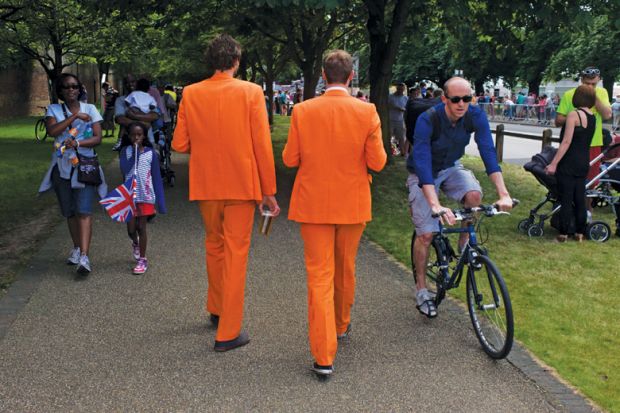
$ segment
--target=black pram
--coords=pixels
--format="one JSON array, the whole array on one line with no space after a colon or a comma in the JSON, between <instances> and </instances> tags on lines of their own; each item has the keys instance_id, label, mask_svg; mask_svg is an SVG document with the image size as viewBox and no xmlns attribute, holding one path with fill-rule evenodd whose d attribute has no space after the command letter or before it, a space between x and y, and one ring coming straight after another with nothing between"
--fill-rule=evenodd
<instances>
[{"instance_id":1,"label":"black pram","mask_svg":"<svg viewBox=\"0 0 620 413\"><path fill-rule=\"evenodd\" d=\"M543 236L544 231L544 224L547 219L551 219L551 227L559 229L559 211L561 206L558 200L558 189L556 176L546 174L545 169L553 159L557 151L555 147L547 146L540 153L533 156L530 162L524 164L524 169L532 174L548 191L544 200L531 210L529 217L520 221L517 229L531 237ZM613 207L616 218L616 224L620 224L620 196L612 194L610 188L620 191L620 157L613 162L603 164L600 172L596 177L586 184L586 196L590 198L602 199ZM588 225L586 231L586 236L593 241L604 242L608 240L611 234L610 226L602 221L593 221L588 215ZM589 163L593 165L604 157L606 153L620 146L620 144L614 144L604 150L603 153ZM552 203L552 210L546 214L538 212L547 203ZM594 189L588 189L598 181L599 185ZM574 221L569 227L574 227Z\"/></svg>"}]
</instances>

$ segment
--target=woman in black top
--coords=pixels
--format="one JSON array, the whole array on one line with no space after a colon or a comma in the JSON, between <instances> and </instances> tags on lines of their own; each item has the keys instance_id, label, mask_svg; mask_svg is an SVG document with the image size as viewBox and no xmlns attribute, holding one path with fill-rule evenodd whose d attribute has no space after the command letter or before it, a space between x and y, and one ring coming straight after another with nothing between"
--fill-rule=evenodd
<instances>
[{"instance_id":1,"label":"woman in black top","mask_svg":"<svg viewBox=\"0 0 620 413\"><path fill-rule=\"evenodd\" d=\"M585 191L586 179L589 168L589 149L595 131L596 119L589 108L594 107L596 98L595 89L587 85L581 85L576 90L572 100L573 105L576 109L568 114L564 131L559 148L553 160L546 169L547 174L555 174L557 179L560 205L560 235L555 239L559 242L566 242L572 219L575 219L575 240L582 242L586 228L587 219Z\"/></svg>"}]
</instances>

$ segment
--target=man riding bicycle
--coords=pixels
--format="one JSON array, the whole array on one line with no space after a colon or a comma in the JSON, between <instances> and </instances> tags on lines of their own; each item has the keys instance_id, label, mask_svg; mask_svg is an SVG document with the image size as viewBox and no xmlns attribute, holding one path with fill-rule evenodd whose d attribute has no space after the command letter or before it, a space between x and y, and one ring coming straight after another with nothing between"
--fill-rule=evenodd
<instances>
[{"instance_id":1,"label":"man riding bicycle","mask_svg":"<svg viewBox=\"0 0 620 413\"><path fill-rule=\"evenodd\" d=\"M426 271L429 249L434 233L438 231L438 219L444 224L454 225L456 220L451 210L442 206L438 198L438 189L442 190L446 196L468 207L478 206L482 199L482 188L471 171L464 168L459 161L469 143L472 131L487 173L495 186L499 199L496 203L501 211L506 211L512 208L512 200L505 186L501 169L498 163L488 121L484 111L476 106L470 105L472 98L471 87L468 81L459 77L453 77L444 84L444 95L441 103L433 107L420 116L416 123L413 142L413 148L407 160L407 168L410 173L407 182L409 190L409 201L416 237L413 251L416 275L416 298L418 311L430 318L437 316L437 309L432 297L426 287ZM458 246L460 252L468 241L468 235L464 232L460 237ZM434 218L432 214L438 214L439 218Z\"/></svg>"}]
</instances>

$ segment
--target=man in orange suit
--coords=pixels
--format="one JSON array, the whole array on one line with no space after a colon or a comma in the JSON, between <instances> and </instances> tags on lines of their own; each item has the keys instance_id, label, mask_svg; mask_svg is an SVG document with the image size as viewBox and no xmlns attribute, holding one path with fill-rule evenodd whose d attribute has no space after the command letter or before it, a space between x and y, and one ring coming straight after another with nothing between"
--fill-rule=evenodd
<instances>
[{"instance_id":1,"label":"man in orange suit","mask_svg":"<svg viewBox=\"0 0 620 413\"><path fill-rule=\"evenodd\" d=\"M290 167L299 167L294 185L290 204L289 219L301 223L301 229L307 274L309 333L311 352L315 361L312 369L320 376L332 375L338 339L346 337L351 329L350 314L354 299L355 283L355 261L360 238L367 222L371 220L371 177L368 173L368 168L379 172L384 166L387 156L382 144L380 121L374 106L351 97L347 88L353 76L351 56L346 51L336 50L326 56L323 63L323 76L328 86L324 95L296 105L292 117L287 143L283 153L283 162Z\"/></svg>"},{"instance_id":2,"label":"man in orange suit","mask_svg":"<svg viewBox=\"0 0 620 413\"><path fill-rule=\"evenodd\" d=\"M277 217L280 209L275 198L276 189L275 168L268 122L262 89L258 85L235 79L241 56L241 46L229 35L220 35L213 40L207 49L207 60L216 73L211 77L184 89L172 146L175 151L189 153L189 201L198 201L206 232L205 244L208 281L206 308L212 322L217 328L214 351L226 351L248 344L249 336L242 329L246 270L255 206L259 201L261 211L268 209Z\"/></svg>"}]
</instances>

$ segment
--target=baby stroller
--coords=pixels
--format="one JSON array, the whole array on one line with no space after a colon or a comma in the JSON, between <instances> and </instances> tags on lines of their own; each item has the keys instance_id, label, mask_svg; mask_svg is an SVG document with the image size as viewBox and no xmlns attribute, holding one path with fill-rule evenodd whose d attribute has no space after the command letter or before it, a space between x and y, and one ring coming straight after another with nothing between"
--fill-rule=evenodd
<instances>
[{"instance_id":1,"label":"baby stroller","mask_svg":"<svg viewBox=\"0 0 620 413\"><path fill-rule=\"evenodd\" d=\"M545 167L550 163L557 152L556 148L549 146L544 148L542 152L533 156L531 161L524 165L525 170L532 173L539 182L548 189L545 199L530 211L529 217L522 220L518 223L518 230L532 237L539 237L543 235L545 221L550 219L552 228L559 229L559 217L557 213L561 206L559 202L557 183L555 176L546 174ZM599 189L600 185L595 189L589 189L598 181L612 185L616 182L620 186L620 181L616 181L610 175L620 162L620 157L614 161L601 167L601 171L596 177L586 184L586 196L590 198L600 198L605 199L607 203L613 205L617 224L619 217L618 204L620 197L612 195L610 190ZM588 239L598 242L605 242L610 238L611 232L610 226L605 222L592 220L589 214L586 235ZM591 161L590 166L605 157L607 153L620 145L616 144L605 149L601 154ZM547 203L552 203L552 209L548 214L538 212Z\"/></svg>"},{"instance_id":2,"label":"baby stroller","mask_svg":"<svg viewBox=\"0 0 620 413\"><path fill-rule=\"evenodd\" d=\"M174 187L175 183L175 172L171 168L171 144L172 138L167 135L163 130L159 130L155 132L155 140L158 144L159 149L160 169L162 178L170 187Z\"/></svg>"}]
</instances>

